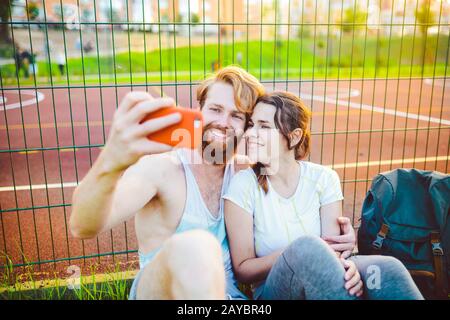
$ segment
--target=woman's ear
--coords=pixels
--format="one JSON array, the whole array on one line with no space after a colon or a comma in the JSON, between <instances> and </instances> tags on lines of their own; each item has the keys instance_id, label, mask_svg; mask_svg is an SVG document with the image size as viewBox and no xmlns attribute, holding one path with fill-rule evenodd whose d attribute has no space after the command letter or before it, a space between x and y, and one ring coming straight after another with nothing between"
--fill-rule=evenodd
<instances>
[{"instance_id":1,"label":"woman's ear","mask_svg":"<svg viewBox=\"0 0 450 320\"><path fill-rule=\"evenodd\" d=\"M292 148L296 146L301 140L303 136L303 132L302 129L298 128L291 132L289 136L290 136L290 140L289 144L290 148Z\"/></svg>"}]
</instances>

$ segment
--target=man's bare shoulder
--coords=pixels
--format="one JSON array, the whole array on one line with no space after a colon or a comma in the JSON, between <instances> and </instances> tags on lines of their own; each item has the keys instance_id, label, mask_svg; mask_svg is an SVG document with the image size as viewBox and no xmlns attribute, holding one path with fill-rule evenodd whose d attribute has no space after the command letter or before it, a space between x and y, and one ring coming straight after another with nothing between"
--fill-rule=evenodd
<instances>
[{"instance_id":1,"label":"man's bare shoulder","mask_svg":"<svg viewBox=\"0 0 450 320\"><path fill-rule=\"evenodd\" d=\"M181 167L181 163L175 151L171 151L169 152L151 155L146 155L142 157L134 164L127 169L126 173L130 175L139 176L144 179L150 176L153 179L160 177L161 178L167 177L168 174L173 174Z\"/></svg>"},{"instance_id":2,"label":"man's bare shoulder","mask_svg":"<svg viewBox=\"0 0 450 320\"><path fill-rule=\"evenodd\" d=\"M250 167L251 165L250 159L245 155L240 154L236 154L234 157L234 163L235 171L237 172L241 170L244 170Z\"/></svg>"}]
</instances>

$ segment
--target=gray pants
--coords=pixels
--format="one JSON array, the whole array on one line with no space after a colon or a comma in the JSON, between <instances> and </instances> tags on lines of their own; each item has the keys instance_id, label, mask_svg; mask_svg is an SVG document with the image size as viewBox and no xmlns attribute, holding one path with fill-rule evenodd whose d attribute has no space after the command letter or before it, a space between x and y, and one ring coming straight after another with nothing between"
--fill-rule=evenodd
<instances>
[{"instance_id":1,"label":"gray pants","mask_svg":"<svg viewBox=\"0 0 450 320\"><path fill-rule=\"evenodd\" d=\"M261 295L257 299L271 300L286 299L293 300L297 299L320 300L328 299L339 300L354 300L361 299L350 295L344 287L344 279L345 269L329 245L319 237L303 236L296 240L282 253L273 266L266 280ZM374 255L372 256L356 256L349 258L356 264L364 285L364 294L362 298L372 300L419 300L424 299L409 273L402 263L394 257Z\"/></svg>"}]
</instances>

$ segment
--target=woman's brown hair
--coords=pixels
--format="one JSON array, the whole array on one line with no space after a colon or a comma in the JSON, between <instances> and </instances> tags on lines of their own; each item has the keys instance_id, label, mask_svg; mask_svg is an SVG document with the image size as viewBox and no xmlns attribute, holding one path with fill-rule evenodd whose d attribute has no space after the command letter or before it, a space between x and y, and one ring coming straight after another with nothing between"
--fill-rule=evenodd
<instances>
[{"instance_id":1,"label":"woman's brown hair","mask_svg":"<svg viewBox=\"0 0 450 320\"><path fill-rule=\"evenodd\" d=\"M311 112L305 105L302 100L293 94L283 91L279 91L261 96L256 103L264 103L274 106L276 110L274 118L275 126L287 140L288 148L295 150L295 160L301 160L307 157L310 151L310 145L311 135L309 127L311 116ZM267 175L262 174L261 170L264 166L263 164L258 162L252 167L258 179L258 183L263 189L266 194L268 192ZM302 137L296 145L290 147L290 133L298 128L302 129Z\"/></svg>"}]
</instances>

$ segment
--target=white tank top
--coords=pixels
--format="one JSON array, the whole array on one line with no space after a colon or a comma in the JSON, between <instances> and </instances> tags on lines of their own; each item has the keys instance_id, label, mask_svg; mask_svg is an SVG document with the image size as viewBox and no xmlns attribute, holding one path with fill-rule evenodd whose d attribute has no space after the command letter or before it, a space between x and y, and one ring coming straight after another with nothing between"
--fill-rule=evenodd
<instances>
[{"instance_id":1,"label":"white tank top","mask_svg":"<svg viewBox=\"0 0 450 320\"><path fill-rule=\"evenodd\" d=\"M198 185L189 165L187 151L184 149L178 149L176 152L182 164L185 173L187 190L186 191L186 200L184 212L180 222L175 232L176 233L194 229L201 229L211 232L217 239L221 245L225 271L228 280L235 281L232 269L229 247L225 226L223 205L224 201L222 197L226 192L230 183L231 179L234 174L234 168L233 161L226 165L223 180L220 199L219 214L216 218L213 216L203 200ZM140 269L144 268L147 263L149 263L160 248L158 248L147 254L143 254L139 253L140 265Z\"/></svg>"}]
</instances>

